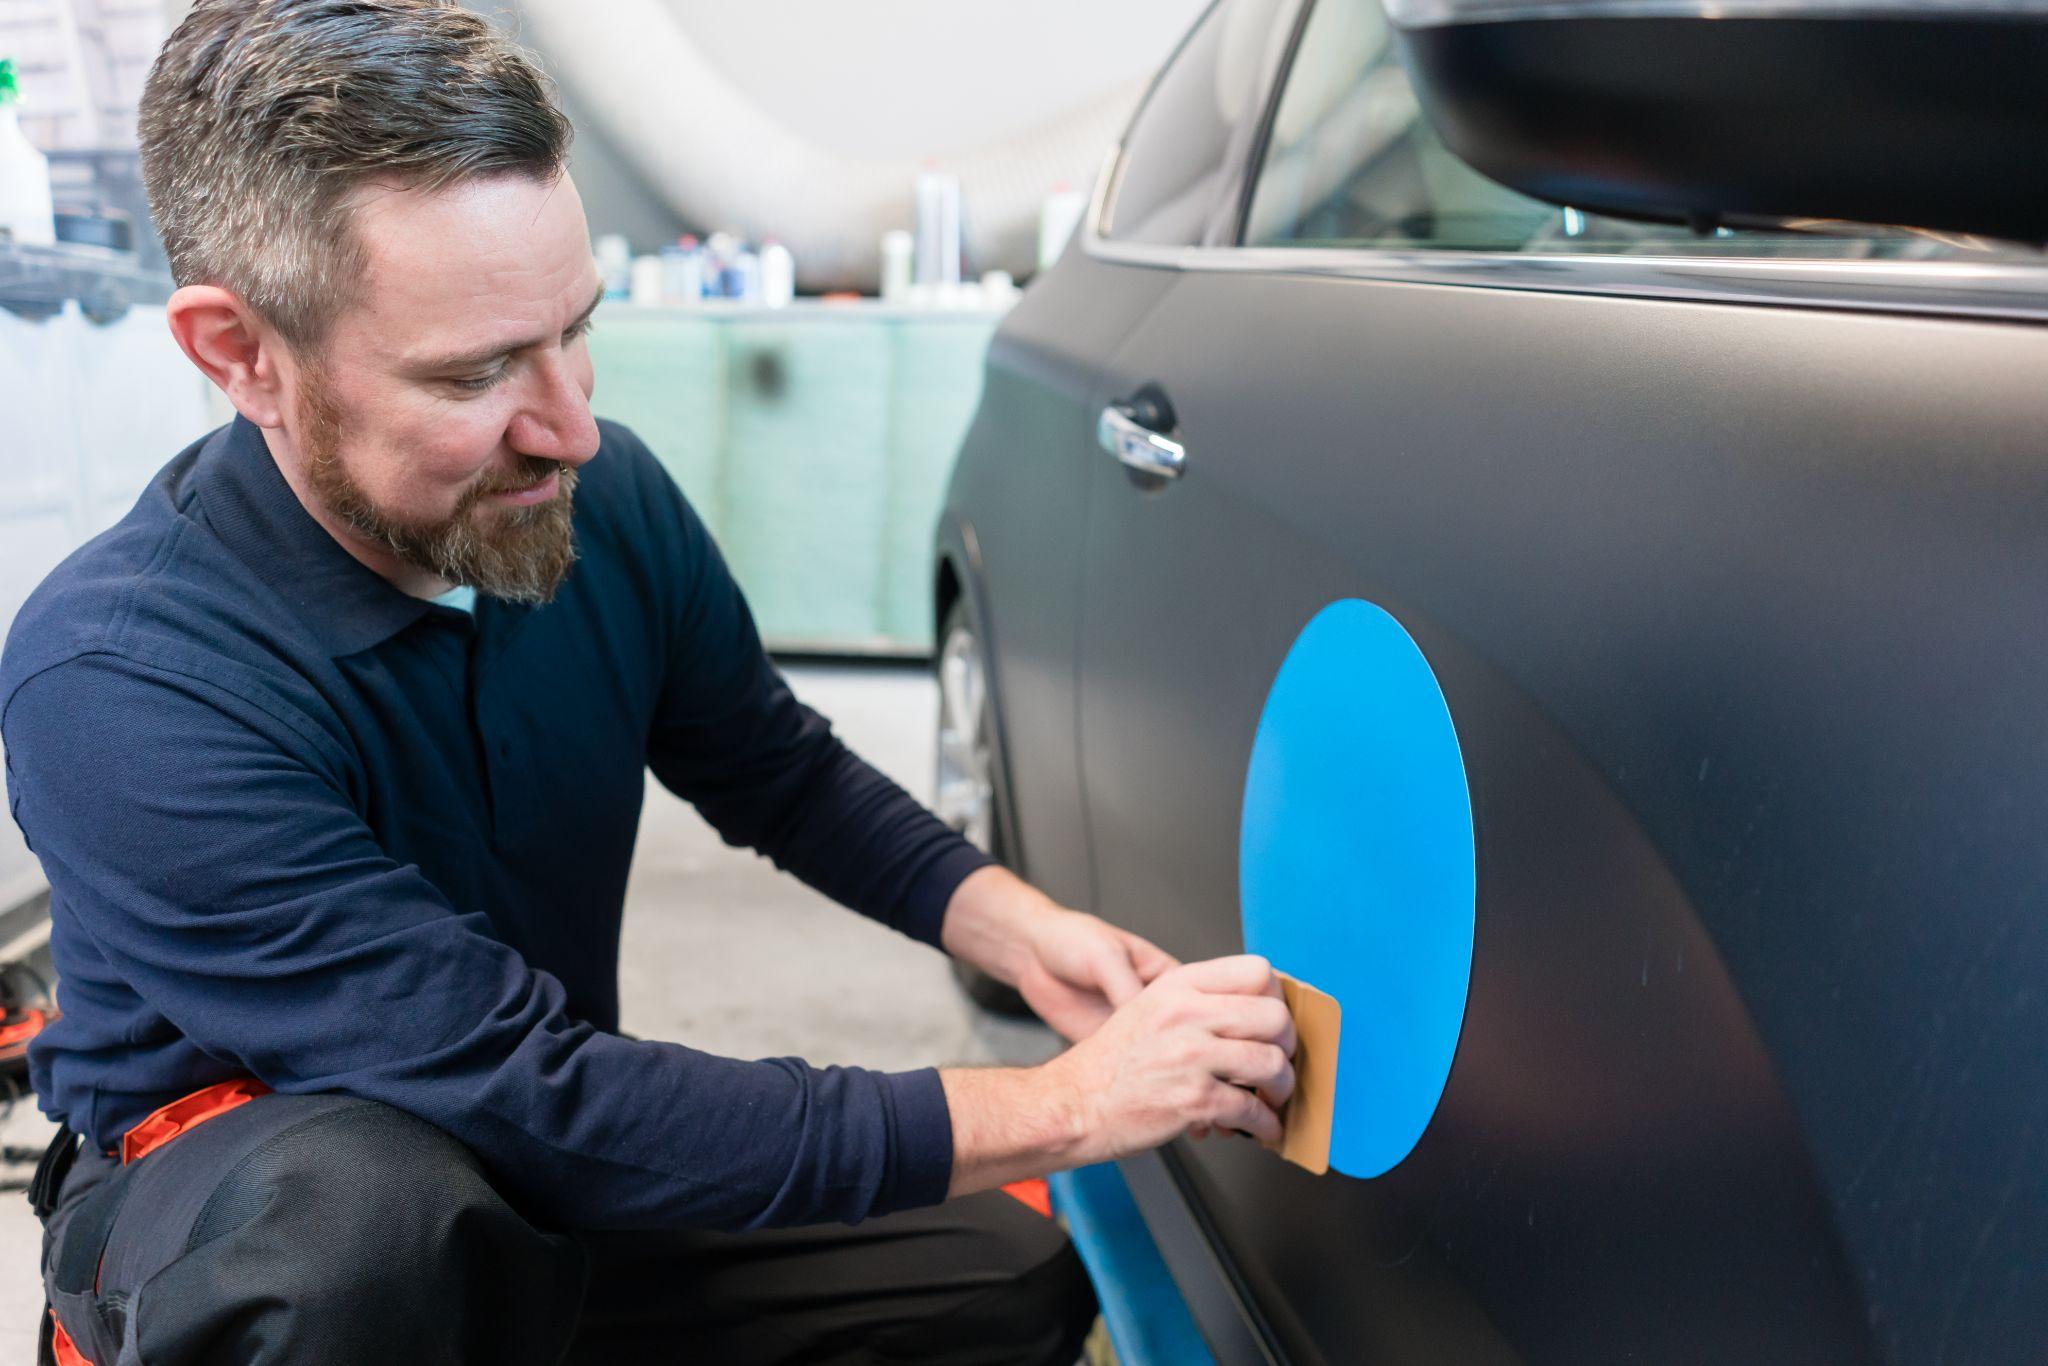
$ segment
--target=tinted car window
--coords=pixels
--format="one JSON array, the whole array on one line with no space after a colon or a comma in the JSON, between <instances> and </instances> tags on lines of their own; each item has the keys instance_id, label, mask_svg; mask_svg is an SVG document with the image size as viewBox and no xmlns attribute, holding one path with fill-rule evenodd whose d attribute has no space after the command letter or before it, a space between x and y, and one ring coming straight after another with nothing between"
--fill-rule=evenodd
<instances>
[{"instance_id":1,"label":"tinted car window","mask_svg":"<svg viewBox=\"0 0 2048 1366\"><path fill-rule=\"evenodd\" d=\"M2004 249L1972 239L1834 222L1789 223L1782 230L1696 233L1685 227L1607 218L1534 200L1481 176L1445 147L1422 114L1379 0L1316 0L1283 89L1258 177L1243 239L1246 245L1331 246L1621 254L1925 258Z\"/></svg>"},{"instance_id":2,"label":"tinted car window","mask_svg":"<svg viewBox=\"0 0 2048 1366\"><path fill-rule=\"evenodd\" d=\"M1152 88L1127 132L1102 231L1111 240L1171 245L1199 245L1240 160L1250 123L1257 112L1261 81L1285 36L1285 18L1297 10L1291 0L1217 0L1189 35Z\"/></svg>"}]
</instances>

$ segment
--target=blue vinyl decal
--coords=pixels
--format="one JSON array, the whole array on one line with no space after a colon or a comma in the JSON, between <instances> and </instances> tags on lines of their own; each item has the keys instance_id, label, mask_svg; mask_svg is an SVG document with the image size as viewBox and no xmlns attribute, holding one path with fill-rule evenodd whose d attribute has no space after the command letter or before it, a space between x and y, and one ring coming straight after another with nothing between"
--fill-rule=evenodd
<instances>
[{"instance_id":1,"label":"blue vinyl decal","mask_svg":"<svg viewBox=\"0 0 2048 1366\"><path fill-rule=\"evenodd\" d=\"M1328 605L1306 625L1279 669L1258 724L1246 781L1240 836L1240 896L1246 949L1338 999L1342 1012L1330 1157L1333 1168L1356 1177L1379 1176L1403 1160L1419 1141L1441 1097L1457 1046L1470 980L1476 882L1474 831L1469 790L1453 723L1440 686L1417 644L1391 615L1373 604L1349 598Z\"/></svg>"}]
</instances>

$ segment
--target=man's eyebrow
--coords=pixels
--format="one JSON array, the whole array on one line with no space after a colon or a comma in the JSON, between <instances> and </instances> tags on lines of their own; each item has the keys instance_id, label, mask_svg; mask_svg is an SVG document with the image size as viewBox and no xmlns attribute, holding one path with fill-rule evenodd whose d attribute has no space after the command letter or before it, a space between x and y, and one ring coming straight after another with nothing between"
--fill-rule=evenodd
<instances>
[{"instance_id":1,"label":"man's eyebrow","mask_svg":"<svg viewBox=\"0 0 2048 1366\"><path fill-rule=\"evenodd\" d=\"M551 339L540 337L499 344L480 350L421 362L418 368L423 372L441 373L475 369ZM588 306L564 329L564 333L573 332L587 323L605 298L605 287L600 283Z\"/></svg>"}]
</instances>

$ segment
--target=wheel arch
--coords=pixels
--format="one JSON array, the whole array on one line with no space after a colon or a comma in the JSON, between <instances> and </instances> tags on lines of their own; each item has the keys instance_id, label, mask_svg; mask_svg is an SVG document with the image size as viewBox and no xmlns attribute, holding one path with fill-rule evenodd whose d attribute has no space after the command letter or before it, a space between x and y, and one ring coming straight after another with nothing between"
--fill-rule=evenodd
<instances>
[{"instance_id":1,"label":"wheel arch","mask_svg":"<svg viewBox=\"0 0 2048 1366\"><path fill-rule=\"evenodd\" d=\"M963 605L979 646L990 715L991 770L996 792L996 818L1006 865L1020 876L1029 879L1027 847L1019 822L1008 757L1007 728L999 661L1001 653L988 608L986 593L976 572L975 537L971 527L948 523L941 535L933 577L934 668L943 650L945 623L955 607Z\"/></svg>"}]
</instances>

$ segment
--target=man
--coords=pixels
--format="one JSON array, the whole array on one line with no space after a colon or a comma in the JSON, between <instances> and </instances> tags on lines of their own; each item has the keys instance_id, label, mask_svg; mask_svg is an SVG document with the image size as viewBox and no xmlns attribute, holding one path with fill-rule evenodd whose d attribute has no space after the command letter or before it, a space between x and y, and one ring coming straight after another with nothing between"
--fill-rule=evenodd
<instances>
[{"instance_id":1,"label":"man","mask_svg":"<svg viewBox=\"0 0 2048 1366\"><path fill-rule=\"evenodd\" d=\"M20 613L0 665L0 715L12 812L47 870L64 1011L32 1054L36 1093L65 1126L33 1191L47 1220L48 1356L93 1362L1072 1361L1094 1301L1064 1237L998 1186L1214 1127L1276 1139L1294 1035L1268 965L1249 957L1192 964L1042 895L980 855L851 753L783 685L702 523L634 436L592 419L586 333L599 293L578 194L562 168L569 132L535 67L472 14L440 0L201 0L152 70L141 110L145 177L177 278L170 329L240 416L169 463L124 520L55 570ZM623 889L647 766L720 829L842 902L1010 981L1075 1047L1041 1068L878 1073L777 1059L747 1063L617 1034L616 959Z\"/></svg>"}]
</instances>

